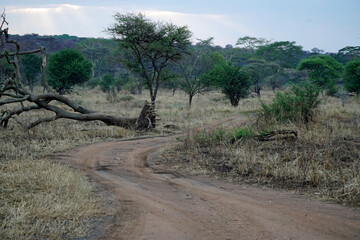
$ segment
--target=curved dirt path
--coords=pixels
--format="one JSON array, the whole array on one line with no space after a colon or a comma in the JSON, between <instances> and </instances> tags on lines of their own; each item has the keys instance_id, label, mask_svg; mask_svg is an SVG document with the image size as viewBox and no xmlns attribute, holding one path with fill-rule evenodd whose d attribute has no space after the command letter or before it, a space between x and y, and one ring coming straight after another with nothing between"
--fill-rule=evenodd
<instances>
[{"instance_id":1,"label":"curved dirt path","mask_svg":"<svg viewBox=\"0 0 360 240\"><path fill-rule=\"evenodd\" d=\"M116 210L114 222L106 229L102 239L162 239L166 240L189 239L219 240L254 239L293 239L315 240L348 239L360 239L360 211L332 204L328 204L273 190L264 190L243 185L236 185L203 177L192 177L159 169L153 166L149 167L147 162L158 149L172 143L176 137L157 137L132 140L100 143L75 149L62 157L64 161L85 171L106 188L116 201L118 206Z\"/></svg>"}]
</instances>

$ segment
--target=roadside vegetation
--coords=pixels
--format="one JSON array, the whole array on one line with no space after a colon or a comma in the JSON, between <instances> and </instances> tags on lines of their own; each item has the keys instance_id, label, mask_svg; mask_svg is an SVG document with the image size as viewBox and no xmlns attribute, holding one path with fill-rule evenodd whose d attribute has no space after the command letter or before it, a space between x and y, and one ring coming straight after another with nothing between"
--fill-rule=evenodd
<instances>
[{"instance_id":1,"label":"roadside vegetation","mask_svg":"<svg viewBox=\"0 0 360 240\"><path fill-rule=\"evenodd\" d=\"M2 14L0 57L0 239L80 239L89 235L94 220L108 214L98 193L99 188L81 172L57 162L57 154L81 145L147 135L162 135L172 133L185 133L175 145L164 150L159 161L172 168L199 174L207 174L233 181L289 189L339 203L360 206L360 101L358 96L360 89L360 47L348 46L335 53L325 53L317 47L308 52L292 41L272 42L265 39L247 36L239 38L235 46L228 45L224 48L213 45L211 37L191 44L191 33L187 27L179 27L172 24L155 22L141 14L115 14L115 24L107 29L114 39L88 39L65 35L41 37L35 34L22 36L8 34L7 22ZM156 112L157 121L150 121L144 131L137 131L132 125L149 99L152 105L151 113ZM215 121L231 117L240 119L219 127L212 127ZM32 49L45 44L50 51L46 55L44 48ZM49 53L48 66L43 65ZM69 59L78 59L72 63Z\"/></svg>"},{"instance_id":2,"label":"roadside vegetation","mask_svg":"<svg viewBox=\"0 0 360 240\"><path fill-rule=\"evenodd\" d=\"M292 190L298 193L305 194L328 201L360 207L360 111L360 102L358 97L354 97L343 107L340 98L326 97L318 97L318 89L305 86L300 90L296 87L283 93L278 93L272 100L268 99L269 104L262 103L258 115L244 124L237 126L222 126L211 129L202 129L196 133L188 134L173 146L164 150L161 155L161 162L177 170L185 169L195 174L206 174L231 181Z\"/></svg>"},{"instance_id":3,"label":"roadside vegetation","mask_svg":"<svg viewBox=\"0 0 360 240\"><path fill-rule=\"evenodd\" d=\"M61 120L41 125L24 132L20 124L14 124L8 129L0 129L0 193L0 239L29 239L33 238L46 239L69 239L87 236L92 228L92 222L97 218L109 214L104 206L102 197L98 195L98 186L79 171L58 163L56 155L75 147L102 141L115 141L119 139L136 137L140 135L162 135L170 133L180 133L179 129L192 128L196 126L202 126L227 116L234 116L239 114L243 111L252 111L260 105L253 99L245 100L249 103L237 109L232 107L219 91L199 97L194 98L194 105L189 111L188 104L188 98L184 92L177 92L174 97L171 91L160 91L157 104L160 119L157 128L148 132L142 132L106 125L100 122L82 122L71 120ZM110 103L107 98L107 94L99 88L87 90L76 87L70 95L66 95L88 107L118 116L135 115L140 112L144 102L148 97L148 93L133 95L127 92L118 93ZM22 116L17 120L22 121L33 117L46 116L47 112L39 110L38 112ZM163 126L171 124L178 126L177 130L169 129ZM41 90L35 87L35 91Z\"/></svg>"}]
</instances>

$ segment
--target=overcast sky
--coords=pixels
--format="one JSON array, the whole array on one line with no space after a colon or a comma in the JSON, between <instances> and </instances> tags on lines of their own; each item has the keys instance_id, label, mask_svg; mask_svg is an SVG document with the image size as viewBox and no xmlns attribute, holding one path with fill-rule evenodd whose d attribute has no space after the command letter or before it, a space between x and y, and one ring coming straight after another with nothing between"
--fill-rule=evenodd
<instances>
[{"instance_id":1,"label":"overcast sky","mask_svg":"<svg viewBox=\"0 0 360 240\"><path fill-rule=\"evenodd\" d=\"M210 0L134 0L130 1L116 0L100 0L96 1L84 0L73 1L67 0L0 0L0 7L6 10L6 17L9 23L10 34L21 34L36 33L42 35L67 34L85 37L110 37L103 30L114 23L113 16L116 12L124 13L129 12L141 12L151 19L169 22L182 26L187 25L193 33L194 40L214 37L215 44L222 46L229 44L235 45L238 38L245 36L261 37L275 41L295 41L299 45L303 46L305 50L310 50L315 47L330 52L335 52L346 46L360 46L360 0Z\"/></svg>"}]
</instances>

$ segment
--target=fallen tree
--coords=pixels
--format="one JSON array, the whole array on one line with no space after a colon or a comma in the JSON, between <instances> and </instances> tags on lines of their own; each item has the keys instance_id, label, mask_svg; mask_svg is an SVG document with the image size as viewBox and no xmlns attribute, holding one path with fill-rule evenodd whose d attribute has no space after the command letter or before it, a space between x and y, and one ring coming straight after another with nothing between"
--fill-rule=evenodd
<instances>
[{"instance_id":1,"label":"fallen tree","mask_svg":"<svg viewBox=\"0 0 360 240\"><path fill-rule=\"evenodd\" d=\"M97 112L93 111L82 106L64 96L57 93L47 84L45 73L47 60L45 49L44 47L30 51L21 52L18 42L9 38L8 29L8 23L5 17L5 13L1 14L0 37L0 59L5 58L7 64L12 65L15 70L13 73L1 76L0 83L0 125L6 129L11 118L22 125L24 129L30 129L42 123L54 121L63 118L81 121L101 121L108 125L118 126L125 128L133 128L141 130L155 127L155 103L146 101L142 111L138 118L125 118ZM41 73L41 84L44 89L44 94L35 94L26 89L22 81L19 65L19 56L27 54L41 54L42 58ZM53 114L51 117L39 118L37 120L25 124L16 120L16 115L40 109L51 112ZM16 50L10 52L11 47Z\"/></svg>"}]
</instances>

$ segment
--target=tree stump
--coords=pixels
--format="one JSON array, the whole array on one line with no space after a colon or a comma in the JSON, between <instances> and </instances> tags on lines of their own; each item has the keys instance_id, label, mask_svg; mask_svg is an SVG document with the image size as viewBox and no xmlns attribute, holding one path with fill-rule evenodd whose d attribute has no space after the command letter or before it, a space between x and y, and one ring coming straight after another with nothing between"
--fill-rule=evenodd
<instances>
[{"instance_id":1,"label":"tree stump","mask_svg":"<svg viewBox=\"0 0 360 240\"><path fill-rule=\"evenodd\" d=\"M156 120L155 103L153 102L149 103L148 101L145 101L145 104L141 112L139 117L138 117L136 129L139 130L141 130L155 128L156 124Z\"/></svg>"}]
</instances>

